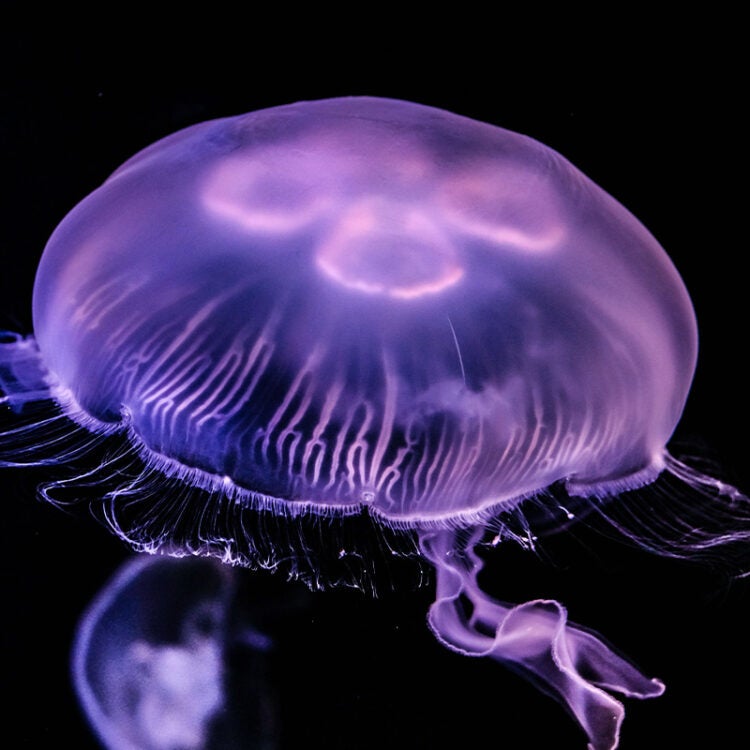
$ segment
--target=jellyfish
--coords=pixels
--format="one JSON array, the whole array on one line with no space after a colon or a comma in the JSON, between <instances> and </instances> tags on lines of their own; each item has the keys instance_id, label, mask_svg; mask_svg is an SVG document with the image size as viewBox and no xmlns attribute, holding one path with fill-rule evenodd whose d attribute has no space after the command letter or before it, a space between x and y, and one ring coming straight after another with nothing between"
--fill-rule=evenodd
<instances>
[{"instance_id":1,"label":"jellyfish","mask_svg":"<svg viewBox=\"0 0 750 750\"><path fill-rule=\"evenodd\" d=\"M685 285L662 247L633 215L556 152L531 138L428 106L390 99L354 97L291 104L193 126L166 137L129 159L62 221L44 251L34 287L34 336L6 333L0 352L0 377L9 424L1 434L4 465L41 464L71 469L40 487L43 497L62 504L94 491L93 507L118 535L139 551L215 556L229 564L283 570L316 586L336 585L369 573L371 556L403 553L403 538L436 570L436 598L427 619L438 640L460 654L491 657L518 670L567 707L595 750L616 748L624 712L619 696L650 699L664 690L590 631L570 622L564 605L549 598L509 605L481 591L479 546L512 540L533 549L540 533L564 528L589 511L605 514L627 532L616 511L625 496L668 473L698 490L697 509L681 504L685 517L660 524L649 547L677 556L748 538L747 497L675 459L665 447L681 416L697 360L696 320ZM635 521L632 538L646 539L649 518Z\"/></svg>"},{"instance_id":2,"label":"jellyfish","mask_svg":"<svg viewBox=\"0 0 750 750\"><path fill-rule=\"evenodd\" d=\"M80 619L73 648L72 669L75 688L86 717L107 750L206 750L210 748L274 748L274 709L265 680L265 656L274 644L264 632L236 617L233 602L236 588L233 569L209 558L179 558L158 556L140 556L125 563L99 593ZM235 720L239 712L230 708L231 671L235 662L241 662L242 723ZM230 653L239 646L245 653L245 659L231 658Z\"/></svg>"}]
</instances>

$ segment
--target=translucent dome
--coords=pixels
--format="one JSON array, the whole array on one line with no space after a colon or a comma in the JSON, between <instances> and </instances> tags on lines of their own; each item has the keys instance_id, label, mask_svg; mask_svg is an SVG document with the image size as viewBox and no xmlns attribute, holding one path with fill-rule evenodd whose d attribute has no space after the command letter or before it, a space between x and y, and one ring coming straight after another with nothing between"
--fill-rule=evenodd
<instances>
[{"instance_id":1,"label":"translucent dome","mask_svg":"<svg viewBox=\"0 0 750 750\"><path fill-rule=\"evenodd\" d=\"M164 139L133 157L63 220L45 249L34 292L35 331L43 357L77 421L128 422L134 437L166 472L196 471L220 487L228 483L260 505L286 504L320 511L369 505L380 515L404 523L461 516L520 499L563 479L577 494L603 494L650 480L663 468L662 451L681 414L696 363L696 327L687 292L666 253L634 217L557 153L529 138L426 106L375 98L347 98L295 104L197 125Z\"/></svg>"}]
</instances>

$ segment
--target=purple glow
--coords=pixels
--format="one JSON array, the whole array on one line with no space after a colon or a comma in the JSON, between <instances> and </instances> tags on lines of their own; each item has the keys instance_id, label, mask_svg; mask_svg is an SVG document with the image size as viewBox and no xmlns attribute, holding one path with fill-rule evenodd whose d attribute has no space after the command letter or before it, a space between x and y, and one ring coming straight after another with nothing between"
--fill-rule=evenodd
<instances>
[{"instance_id":1,"label":"purple glow","mask_svg":"<svg viewBox=\"0 0 750 750\"><path fill-rule=\"evenodd\" d=\"M292 105L196 126L169 137L131 159L62 221L45 250L34 289L35 334L46 364L57 379L57 398L78 423L127 424L135 439L166 472L200 474L199 482L222 490L227 483L253 503L289 512L319 512L367 505L387 519L409 524L431 519L472 517L564 480L580 495L605 494L649 481L663 468L663 449L683 409L696 358L695 320L686 291L665 252L630 214L557 154L531 139L438 110L389 100L350 99Z\"/></svg>"},{"instance_id":2,"label":"purple glow","mask_svg":"<svg viewBox=\"0 0 750 750\"><path fill-rule=\"evenodd\" d=\"M101 465L91 473L117 486L106 490L103 514L117 533L139 549L209 554L248 566L273 568L289 556L295 532L263 547L268 515L290 525L300 518L370 514L385 528L416 530L422 553L437 570L437 598L429 623L442 643L460 652L514 662L571 709L596 750L616 748L623 709L608 691L642 699L662 693L662 683L644 677L591 634L567 622L566 610L555 601L536 601L514 607L491 600L476 586L480 563L473 551L485 528L533 547L535 531L513 532L505 517L524 517L527 506L544 507L558 528L587 506L652 482L665 468L710 495L729 495L743 506L725 517L747 529L743 494L680 465L665 450L685 404L697 357L696 325L690 300L678 273L658 243L629 212L554 151L529 138L433 108L392 100L353 97L295 104L197 125L167 137L133 157L64 219L45 248L33 295L36 345L32 339L11 340L0 348L0 381L14 410L50 395L80 430L75 440L58 438L59 417L50 417L32 449L38 426L5 432L6 464L39 461L46 448L61 462L87 453L94 435L125 435L135 471ZM747 531L705 532L697 525L668 552L746 538ZM544 499L554 483L568 491L571 509ZM202 506L191 505L185 486L203 492ZM474 611L467 617L459 605L468 598ZM249 513L263 519L251 529Z\"/></svg>"},{"instance_id":3,"label":"purple glow","mask_svg":"<svg viewBox=\"0 0 750 750\"><path fill-rule=\"evenodd\" d=\"M659 680L647 678L632 665L615 653L594 634L568 622L566 609L555 600L537 600L514 606L494 600L481 591L476 579L483 565L473 549L482 534L477 534L463 546L447 531L433 533L425 532L421 535L423 553L435 565L437 572L436 600L430 609L429 624L438 640L450 649L468 656L488 656L499 661L513 664L532 679L543 690L566 704L588 736L594 749L616 748L624 713L624 706L605 691L612 691L628 697L644 699L661 695L665 687ZM471 616L465 615L464 600L471 604Z\"/></svg>"},{"instance_id":4,"label":"purple glow","mask_svg":"<svg viewBox=\"0 0 750 750\"><path fill-rule=\"evenodd\" d=\"M211 560L143 556L126 563L106 585L80 619L73 648L72 671L78 697L88 721L107 750L205 750L222 747L274 747L274 728L261 667L264 652L272 646L267 636L247 626L237 634L228 616L233 594L233 570ZM242 642L245 667L256 665L256 673L243 675L246 688L242 708L246 735L229 739L227 732L237 731L234 723L226 721L229 707L227 688L232 667L226 647Z\"/></svg>"}]
</instances>

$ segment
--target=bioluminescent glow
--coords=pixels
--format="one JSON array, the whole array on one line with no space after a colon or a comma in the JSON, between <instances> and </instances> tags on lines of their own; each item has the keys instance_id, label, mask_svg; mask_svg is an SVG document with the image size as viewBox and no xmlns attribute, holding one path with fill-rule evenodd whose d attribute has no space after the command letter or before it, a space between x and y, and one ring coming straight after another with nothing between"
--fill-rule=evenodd
<instances>
[{"instance_id":1,"label":"bioluminescent glow","mask_svg":"<svg viewBox=\"0 0 750 750\"><path fill-rule=\"evenodd\" d=\"M682 414L696 363L697 333L691 302L676 269L655 239L628 211L553 150L529 138L430 107L388 99L346 98L294 104L200 124L167 137L131 158L63 220L44 251L34 290L35 337L8 336L0 352L0 382L19 423L2 434L5 464L69 463L71 475L45 484L42 494L60 503L98 486L97 510L120 536L139 550L211 555L250 567L283 568L315 585L349 582L369 573L372 550L399 552L388 534L418 539L417 549L437 570L437 599L428 620L439 640L458 652L517 664L571 709L596 750L615 748L625 709L610 693L647 699L663 691L589 632L568 623L563 605L549 599L505 606L479 590L477 543L513 539L531 548L544 528L559 529L589 508L607 514L622 502L617 496L653 482L664 470L698 488L696 503L667 502L660 511L667 520L650 546L676 555L748 537L747 499L736 490L685 467L664 448ZM345 517L374 520L324 545L322 533ZM649 523L633 513L633 537L644 537Z\"/></svg>"},{"instance_id":2,"label":"bioluminescent glow","mask_svg":"<svg viewBox=\"0 0 750 750\"><path fill-rule=\"evenodd\" d=\"M127 562L107 584L81 618L76 635L72 663L74 682L83 711L106 750L197 750L274 747L275 721L269 690L264 681L264 654L272 645L268 637L247 623L241 625L231 619L234 589L232 568L207 559L143 556ZM245 674L240 681L244 688L239 711L230 710L228 691L231 683L236 691L238 679L230 680L232 661L227 652L241 644Z\"/></svg>"}]
</instances>

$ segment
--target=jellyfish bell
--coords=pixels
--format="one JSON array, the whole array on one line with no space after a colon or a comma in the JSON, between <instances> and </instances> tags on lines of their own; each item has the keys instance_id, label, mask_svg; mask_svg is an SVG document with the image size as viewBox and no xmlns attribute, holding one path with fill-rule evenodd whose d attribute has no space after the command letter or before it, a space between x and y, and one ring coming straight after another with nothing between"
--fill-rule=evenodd
<instances>
[{"instance_id":1,"label":"jellyfish bell","mask_svg":"<svg viewBox=\"0 0 750 750\"><path fill-rule=\"evenodd\" d=\"M52 236L39 266L34 295L35 336L45 364L56 380L56 396L76 422L128 425L134 439L168 471L201 471L207 483L228 481L269 505L317 510L366 503L387 519L411 521L471 514L528 495L562 478L597 495L614 482L659 471L664 448L684 405L696 357L695 323L687 293L666 254L635 219L556 154L530 139L427 107L379 99L346 99L292 105L193 127L137 155L69 214Z\"/></svg>"},{"instance_id":2,"label":"jellyfish bell","mask_svg":"<svg viewBox=\"0 0 750 750\"><path fill-rule=\"evenodd\" d=\"M73 683L86 718L107 750L196 750L275 747L276 719L270 689L265 680L267 652L274 646L267 635L252 625L252 617L259 618L263 611L237 615L235 570L209 558L178 558L157 556L139 556L126 562L100 591L79 621L72 653ZM241 660L231 655L240 643L244 655ZM239 661L245 673L236 676Z\"/></svg>"},{"instance_id":3,"label":"jellyfish bell","mask_svg":"<svg viewBox=\"0 0 750 750\"><path fill-rule=\"evenodd\" d=\"M291 558L293 572L325 584L325 576L311 571L326 554L368 566L370 537L359 533L339 548L319 544L319 529L344 516L374 518L373 530L409 530L437 572L437 596L429 621L440 641L457 651L516 663L568 706L597 750L616 747L623 707L609 692L647 698L663 691L590 633L568 623L563 606L547 599L512 607L489 598L476 584L481 562L473 550L487 527L499 537L533 541L527 518L547 514L558 527L587 507L654 481L664 469L715 494L741 494L679 464L665 449L686 401L697 358L696 324L688 293L665 251L630 213L557 153L530 138L433 108L394 100L360 97L299 103L197 125L161 140L133 157L70 213L52 235L40 263L34 293L35 338L10 338L0 351L0 377L8 405L19 412L47 397L78 427L76 440L59 438L55 419L5 431L5 461L77 459L89 450L93 435L120 436L127 446L88 471L85 484L106 483L102 513L117 533L139 549L209 554L253 567L274 567ZM552 485L563 487L573 500L565 505L545 500ZM79 475L50 484L47 495L83 481ZM747 510L729 512L732 522L747 530ZM696 544L714 544L714 536L694 530ZM203 493L196 504L187 488Z\"/></svg>"}]
</instances>

